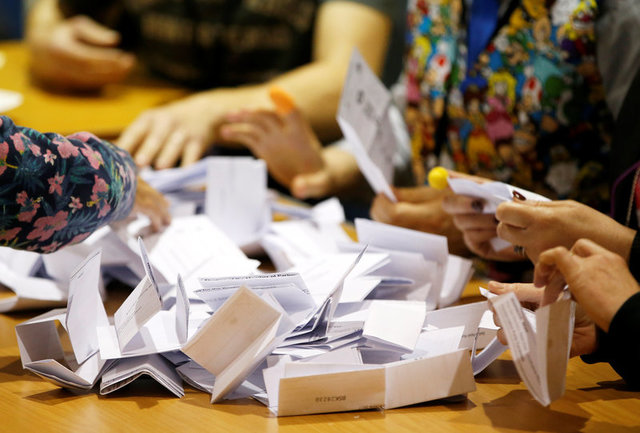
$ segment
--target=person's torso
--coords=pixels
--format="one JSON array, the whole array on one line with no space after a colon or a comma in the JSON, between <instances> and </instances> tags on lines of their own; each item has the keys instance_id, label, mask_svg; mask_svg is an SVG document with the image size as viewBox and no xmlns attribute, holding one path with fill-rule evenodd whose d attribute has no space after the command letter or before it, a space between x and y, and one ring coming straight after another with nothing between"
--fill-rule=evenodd
<instances>
[{"instance_id":1,"label":"person's torso","mask_svg":"<svg viewBox=\"0 0 640 433\"><path fill-rule=\"evenodd\" d=\"M125 43L134 50L151 70L174 80L198 87L233 86L250 83L262 82L309 61L311 56L312 32L319 0L195 0L175 1L169 0L124 0L124 13L121 28L126 38Z\"/></svg>"},{"instance_id":2,"label":"person's torso","mask_svg":"<svg viewBox=\"0 0 640 433\"><path fill-rule=\"evenodd\" d=\"M606 175L611 118L605 102L601 79L596 65L594 24L597 16L596 0L516 0L500 27L467 72L467 48L465 9L462 0L434 1L416 0L409 13L408 56L406 64L408 106L406 115L412 138L414 171L419 182L431 166L437 164L515 184L555 198L576 198L600 208L608 194Z\"/></svg>"}]
</instances>

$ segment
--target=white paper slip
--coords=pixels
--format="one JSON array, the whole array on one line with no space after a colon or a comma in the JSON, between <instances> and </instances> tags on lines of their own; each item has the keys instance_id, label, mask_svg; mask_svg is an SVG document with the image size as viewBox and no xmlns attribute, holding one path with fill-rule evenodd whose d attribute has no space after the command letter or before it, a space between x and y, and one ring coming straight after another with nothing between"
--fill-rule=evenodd
<instances>
[{"instance_id":1,"label":"white paper slip","mask_svg":"<svg viewBox=\"0 0 640 433\"><path fill-rule=\"evenodd\" d=\"M436 329L442 329L460 326L464 326L464 331L460 341L460 348L471 349L475 346L478 349L485 347L495 336L498 328L492 324L485 324L482 322L483 316L492 317L487 301L474 303L440 309L427 312L424 325L427 330Z\"/></svg>"},{"instance_id":2,"label":"white paper slip","mask_svg":"<svg viewBox=\"0 0 640 433\"><path fill-rule=\"evenodd\" d=\"M476 353L475 346L472 350L472 355L471 359L474 376L480 373L504 352L509 347L503 344L495 336L480 353Z\"/></svg>"},{"instance_id":3,"label":"white paper slip","mask_svg":"<svg viewBox=\"0 0 640 433\"><path fill-rule=\"evenodd\" d=\"M31 266L19 266L17 269L20 273L14 271L14 267L0 260L0 312L14 311L32 308L37 308L65 306L67 298L67 292L66 281L64 284L49 279L22 275L22 272Z\"/></svg>"},{"instance_id":4,"label":"white paper slip","mask_svg":"<svg viewBox=\"0 0 640 433\"><path fill-rule=\"evenodd\" d=\"M248 289L243 287L236 291L204 324L182 349L184 353L216 377L211 402L216 402L237 387L274 348L277 343L277 333L282 317L282 313Z\"/></svg>"},{"instance_id":5,"label":"white paper slip","mask_svg":"<svg viewBox=\"0 0 640 433\"><path fill-rule=\"evenodd\" d=\"M515 196L521 200L536 201L549 201L549 199L541 195L501 182L494 182L478 183L468 179L460 178L449 178L448 183L451 189L457 194L480 198L485 201L483 209L483 213L495 213L499 204L506 201L512 201ZM508 242L497 237L490 240L492 248L496 251L500 251L512 245Z\"/></svg>"},{"instance_id":6,"label":"white paper slip","mask_svg":"<svg viewBox=\"0 0 640 433\"><path fill-rule=\"evenodd\" d=\"M127 345L138 333L143 326L162 309L162 301L156 287L148 276L145 276L131 294L127 297L123 303L114 314L114 320L115 330L120 350L124 351Z\"/></svg>"},{"instance_id":7,"label":"white paper slip","mask_svg":"<svg viewBox=\"0 0 640 433\"><path fill-rule=\"evenodd\" d=\"M101 356L105 359L115 359L174 351L180 349L183 343L179 339L176 326L176 316L174 310L166 311L159 311L159 312L146 322L126 345L124 349L120 348L115 326L101 327L97 328Z\"/></svg>"},{"instance_id":8,"label":"white paper slip","mask_svg":"<svg viewBox=\"0 0 640 433\"><path fill-rule=\"evenodd\" d=\"M296 273L276 273L272 274L263 274L248 276L213 278L204 278L200 279L201 288L194 292L215 311L238 289L243 286L248 288L260 295L264 292L270 292L291 318L295 322L304 320L315 307L313 299L300 275Z\"/></svg>"},{"instance_id":9,"label":"white paper slip","mask_svg":"<svg viewBox=\"0 0 640 433\"><path fill-rule=\"evenodd\" d=\"M451 189L457 194L480 198L486 201L483 210L484 213L495 213L498 205L503 202L508 201L512 201L515 197L522 200L533 201L549 201L549 199L541 195L501 182L494 182L478 183L468 179L460 178L449 178L448 183Z\"/></svg>"},{"instance_id":10,"label":"white paper slip","mask_svg":"<svg viewBox=\"0 0 640 433\"><path fill-rule=\"evenodd\" d=\"M41 265L43 255L35 252L14 249L7 247L0 247L0 262L3 263L17 275L26 276L32 276L37 272Z\"/></svg>"},{"instance_id":11,"label":"white paper slip","mask_svg":"<svg viewBox=\"0 0 640 433\"><path fill-rule=\"evenodd\" d=\"M23 98L22 94L11 90L0 89L0 115L4 112L9 111L20 106L23 102Z\"/></svg>"},{"instance_id":12,"label":"white paper slip","mask_svg":"<svg viewBox=\"0 0 640 433\"><path fill-rule=\"evenodd\" d=\"M182 167L159 170L142 170L140 174L143 179L159 192L166 193L178 191L191 187L204 186L206 181L206 172L207 162L210 157L201 159L197 162L186 167Z\"/></svg>"},{"instance_id":13,"label":"white paper slip","mask_svg":"<svg viewBox=\"0 0 640 433\"><path fill-rule=\"evenodd\" d=\"M131 358L121 359L114 362L110 368L106 370L102 376L100 388L100 394L105 395L113 392L129 384L142 376L147 376L153 379L179 398L184 396L184 391L181 377L175 370L172 364L163 357L158 354Z\"/></svg>"},{"instance_id":14,"label":"white paper slip","mask_svg":"<svg viewBox=\"0 0 640 433\"><path fill-rule=\"evenodd\" d=\"M363 330L363 337L375 342L384 344L405 352L412 352L416 345L425 319L426 309L425 302L398 301L374 301L370 307L369 316L365 322Z\"/></svg>"},{"instance_id":15,"label":"white paper slip","mask_svg":"<svg viewBox=\"0 0 640 433\"><path fill-rule=\"evenodd\" d=\"M69 284L69 295L66 319L66 327L77 362L80 364L99 350L97 334L97 328L101 326L108 326L109 322L99 292L100 267L101 251L97 251L85 259L71 276Z\"/></svg>"},{"instance_id":16,"label":"white paper slip","mask_svg":"<svg viewBox=\"0 0 640 433\"><path fill-rule=\"evenodd\" d=\"M108 365L100 356L98 352L95 352L79 364L68 342L63 341L65 331L59 334L60 328L64 329L67 316L65 309L57 309L43 314L16 326L16 335L23 367L63 387L87 390L93 387L104 367ZM44 340L48 344L41 344Z\"/></svg>"},{"instance_id":17,"label":"white paper slip","mask_svg":"<svg viewBox=\"0 0 640 433\"><path fill-rule=\"evenodd\" d=\"M389 116L389 108L391 101L391 95L378 78L371 70L359 52L354 48L343 90L337 116L337 120L362 173L376 193L384 193L392 201L397 201L389 184L393 181L394 167L393 159L397 144Z\"/></svg>"},{"instance_id":18,"label":"white paper slip","mask_svg":"<svg viewBox=\"0 0 640 433\"><path fill-rule=\"evenodd\" d=\"M359 242L376 247L399 251L418 253L422 254L425 260L436 262L437 268L431 281L432 286L426 299L429 309L435 308L438 304L449 256L447 237L417 231L381 223L366 219L356 218L355 223Z\"/></svg>"},{"instance_id":19,"label":"white paper slip","mask_svg":"<svg viewBox=\"0 0 640 433\"><path fill-rule=\"evenodd\" d=\"M421 332L417 340L413 353L403 355L401 359L406 359L430 357L437 356L443 354L457 351L459 347L462 336L464 332L464 326L457 326L448 328L430 330Z\"/></svg>"},{"instance_id":20,"label":"white paper slip","mask_svg":"<svg viewBox=\"0 0 640 433\"><path fill-rule=\"evenodd\" d=\"M177 282L176 305L175 310L176 330L177 338L181 345L187 342L189 330L189 321L190 305L189 300L184 284L180 275L178 275Z\"/></svg>"},{"instance_id":21,"label":"white paper slip","mask_svg":"<svg viewBox=\"0 0 640 433\"><path fill-rule=\"evenodd\" d=\"M447 263L444 276L443 283L438 304L439 308L447 307L459 300L474 271L471 260L450 254Z\"/></svg>"},{"instance_id":22,"label":"white paper slip","mask_svg":"<svg viewBox=\"0 0 640 433\"><path fill-rule=\"evenodd\" d=\"M215 376L192 360L177 367L176 370L183 380L191 386L206 393L212 393L215 380Z\"/></svg>"},{"instance_id":23,"label":"white paper slip","mask_svg":"<svg viewBox=\"0 0 640 433\"><path fill-rule=\"evenodd\" d=\"M267 186L267 170L265 161L247 157L215 157L209 159L207 163L207 183L205 212L213 222L223 230L237 245L242 246L258 241L265 231L271 218L268 205Z\"/></svg>"},{"instance_id":24,"label":"white paper slip","mask_svg":"<svg viewBox=\"0 0 640 433\"><path fill-rule=\"evenodd\" d=\"M168 282L175 283L178 274L182 275L187 293L191 294L192 290L199 287L198 278L214 276L232 275L236 272L249 273L255 269L259 263L248 259L244 253L205 215L190 216L174 218L169 226L159 235L145 237L145 242L152 246L149 253L149 260Z\"/></svg>"},{"instance_id":25,"label":"white paper slip","mask_svg":"<svg viewBox=\"0 0 640 433\"><path fill-rule=\"evenodd\" d=\"M284 367L274 368L268 382L269 404L277 398L277 416L284 416L368 409L373 408L394 408L466 393L475 389L470 363L466 351L461 350L433 357L405 360L383 365L364 366L348 365L332 365L297 363L285 363ZM277 375L281 375L278 382Z\"/></svg>"},{"instance_id":26,"label":"white paper slip","mask_svg":"<svg viewBox=\"0 0 640 433\"><path fill-rule=\"evenodd\" d=\"M527 319L517 298L513 291L495 298L490 301L505 333L514 362L521 378L534 398L545 407L564 394L566 371L572 339L575 307L575 303L567 298L537 309L535 313L535 327Z\"/></svg>"}]
</instances>

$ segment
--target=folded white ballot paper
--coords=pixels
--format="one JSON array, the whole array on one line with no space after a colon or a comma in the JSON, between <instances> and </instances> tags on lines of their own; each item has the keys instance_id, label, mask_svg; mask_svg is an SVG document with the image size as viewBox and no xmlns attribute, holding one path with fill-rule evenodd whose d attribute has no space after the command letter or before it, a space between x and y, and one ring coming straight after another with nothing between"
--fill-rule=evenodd
<instances>
[{"instance_id":1,"label":"folded white ballot paper","mask_svg":"<svg viewBox=\"0 0 640 433\"><path fill-rule=\"evenodd\" d=\"M250 289L259 295L266 291L270 292L287 313L295 324L307 319L315 307L314 301L301 276L296 273L276 273L272 274L261 274L249 276L210 278L204 278L200 279L201 288L194 292L215 311L237 290L243 286Z\"/></svg>"},{"instance_id":2,"label":"folded white ballot paper","mask_svg":"<svg viewBox=\"0 0 640 433\"><path fill-rule=\"evenodd\" d=\"M147 376L153 379L178 397L184 396L184 390L182 384L182 379L170 362L162 356L158 354L151 354L138 357L120 359L116 361L102 374L100 388L100 394L105 395L113 392L127 385L140 377Z\"/></svg>"},{"instance_id":3,"label":"folded white ballot paper","mask_svg":"<svg viewBox=\"0 0 640 433\"><path fill-rule=\"evenodd\" d=\"M211 401L216 402L235 389L268 355L292 328L292 324L284 329L280 326L285 312L274 306L275 300L269 302L245 287L241 287L205 322L191 339L183 346L182 351L201 366L215 376L215 380Z\"/></svg>"},{"instance_id":4,"label":"folded white ballot paper","mask_svg":"<svg viewBox=\"0 0 640 433\"><path fill-rule=\"evenodd\" d=\"M152 269L143 243L140 238L140 250L146 275L139 284L118 309L114 315L114 324L97 327L100 354L105 359L114 359L152 354L177 350L188 340L189 330L189 312L190 306L184 285L181 276L177 276L175 309L162 311L162 300L159 294Z\"/></svg>"},{"instance_id":5,"label":"folded white ballot paper","mask_svg":"<svg viewBox=\"0 0 640 433\"><path fill-rule=\"evenodd\" d=\"M448 178L448 182L449 186L456 194L479 198L485 201L483 212L488 214L495 213L499 204L506 201L512 201L514 197L522 200L535 201L549 201L549 199L541 195L501 182L494 182L478 183L468 179L460 178ZM502 250L512 244L497 237L491 240L491 245L495 251Z\"/></svg>"},{"instance_id":6,"label":"folded white ballot paper","mask_svg":"<svg viewBox=\"0 0 640 433\"><path fill-rule=\"evenodd\" d=\"M505 333L514 363L521 378L524 382L532 396L543 406L547 406L564 394L566 372L573 332L575 308L575 303L569 299L565 298L537 309L534 314L526 315L515 294L511 292L491 299L490 301Z\"/></svg>"},{"instance_id":7,"label":"folded white ballot paper","mask_svg":"<svg viewBox=\"0 0 640 433\"><path fill-rule=\"evenodd\" d=\"M394 155L397 145L389 112L391 101L391 94L369 67L357 49L354 49L343 89L337 116L337 121L362 173L376 193L383 193L393 202L397 201L390 186L393 181L394 169Z\"/></svg>"},{"instance_id":8,"label":"folded white ballot paper","mask_svg":"<svg viewBox=\"0 0 640 433\"><path fill-rule=\"evenodd\" d=\"M180 349L186 342L202 319L198 320L194 317L194 323L190 326L190 303L181 277L178 275L175 307L170 310L158 311L143 323L137 321L136 317L130 317L126 332L127 336L133 333L133 337L121 348L116 326L102 326L97 328L101 356L105 359L116 359L161 353L174 351ZM153 285L148 283L149 279L145 277L142 282L148 287ZM139 302L144 302L144 296L135 298ZM146 310L147 314L153 310Z\"/></svg>"},{"instance_id":9,"label":"folded white ballot paper","mask_svg":"<svg viewBox=\"0 0 640 433\"><path fill-rule=\"evenodd\" d=\"M425 320L426 306L424 302L408 301L378 300L372 302L367 319L362 330L362 336L370 342L389 346L398 351L411 352L415 349Z\"/></svg>"},{"instance_id":10,"label":"folded white ballot paper","mask_svg":"<svg viewBox=\"0 0 640 433\"><path fill-rule=\"evenodd\" d=\"M119 346L122 351L140 330L142 326L160 311L162 307L162 300L150 262L145 249L143 241L140 237L138 240L141 255L146 274L142 280L134 290L125 300L114 314L114 326Z\"/></svg>"},{"instance_id":11,"label":"folded white ballot paper","mask_svg":"<svg viewBox=\"0 0 640 433\"><path fill-rule=\"evenodd\" d=\"M38 276L42 266L42 255L33 252L21 251L6 247L0 247L0 312L14 311L37 308L65 306L67 296L67 290L65 286L68 279L65 279L63 283Z\"/></svg>"},{"instance_id":12,"label":"folded white ballot paper","mask_svg":"<svg viewBox=\"0 0 640 433\"><path fill-rule=\"evenodd\" d=\"M157 272L156 276L161 289L163 283L175 283L178 273L183 277L186 290L191 298L198 298L192 293L195 289L200 288L198 278L203 277L238 275L245 275L253 272L260 265L258 261L249 259L227 235L223 232L205 215L192 215L173 218L171 223L163 232L144 236L144 242L148 249L149 262ZM129 243L132 250L139 251L139 246L133 242L133 237ZM144 271L139 278L145 277Z\"/></svg>"},{"instance_id":13,"label":"folded white ballot paper","mask_svg":"<svg viewBox=\"0 0 640 433\"><path fill-rule=\"evenodd\" d=\"M439 302L449 257L447 237L436 235L394 226L366 219L356 218L355 223L359 242L376 247L392 250L417 253L421 254L426 261L436 262L435 270L431 280L431 287L425 299L429 310L435 309Z\"/></svg>"},{"instance_id":14,"label":"folded white ballot paper","mask_svg":"<svg viewBox=\"0 0 640 433\"><path fill-rule=\"evenodd\" d=\"M435 356L399 361L383 365L359 365L300 363L286 363L263 370L267 387L270 408L280 416L359 410L374 408L395 408L462 394L475 390L475 386L468 355L465 349Z\"/></svg>"},{"instance_id":15,"label":"folded white ballot paper","mask_svg":"<svg viewBox=\"0 0 640 433\"><path fill-rule=\"evenodd\" d=\"M237 245L242 246L257 242L265 232L271 219L267 193L267 170L265 161L247 157L213 157L207 161L207 180L205 212L217 226L221 228Z\"/></svg>"},{"instance_id":16,"label":"folded white ballot paper","mask_svg":"<svg viewBox=\"0 0 640 433\"><path fill-rule=\"evenodd\" d=\"M98 286L101 253L99 251L92 254L83 261L72 275L69 285L69 303L67 309L53 310L16 326L16 334L23 367L64 387L83 389L90 389L96 382L100 373L107 364L98 352L98 341L96 330L99 326L104 326L108 321L99 293ZM41 344L44 340L48 344Z\"/></svg>"}]
</instances>

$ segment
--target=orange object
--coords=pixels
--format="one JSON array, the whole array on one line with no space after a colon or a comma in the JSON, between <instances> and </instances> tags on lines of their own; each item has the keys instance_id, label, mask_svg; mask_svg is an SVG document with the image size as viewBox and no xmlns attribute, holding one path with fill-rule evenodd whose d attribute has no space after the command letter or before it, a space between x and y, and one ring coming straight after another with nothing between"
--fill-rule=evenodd
<instances>
[{"instance_id":1,"label":"orange object","mask_svg":"<svg viewBox=\"0 0 640 433\"><path fill-rule=\"evenodd\" d=\"M294 100L292 96L283 89L277 86L271 86L269 90L269 95L275 106L278 113L282 115L287 115L295 109L296 105Z\"/></svg>"}]
</instances>

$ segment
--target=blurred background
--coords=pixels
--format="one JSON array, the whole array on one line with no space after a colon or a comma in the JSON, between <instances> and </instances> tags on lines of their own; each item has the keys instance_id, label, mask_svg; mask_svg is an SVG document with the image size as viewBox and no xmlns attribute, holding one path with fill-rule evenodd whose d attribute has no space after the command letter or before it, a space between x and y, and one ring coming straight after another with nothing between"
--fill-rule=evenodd
<instances>
[{"instance_id":1,"label":"blurred background","mask_svg":"<svg viewBox=\"0 0 640 433\"><path fill-rule=\"evenodd\" d=\"M15 39L19 39L23 37L25 11L34 0L0 0L0 40Z\"/></svg>"}]
</instances>

